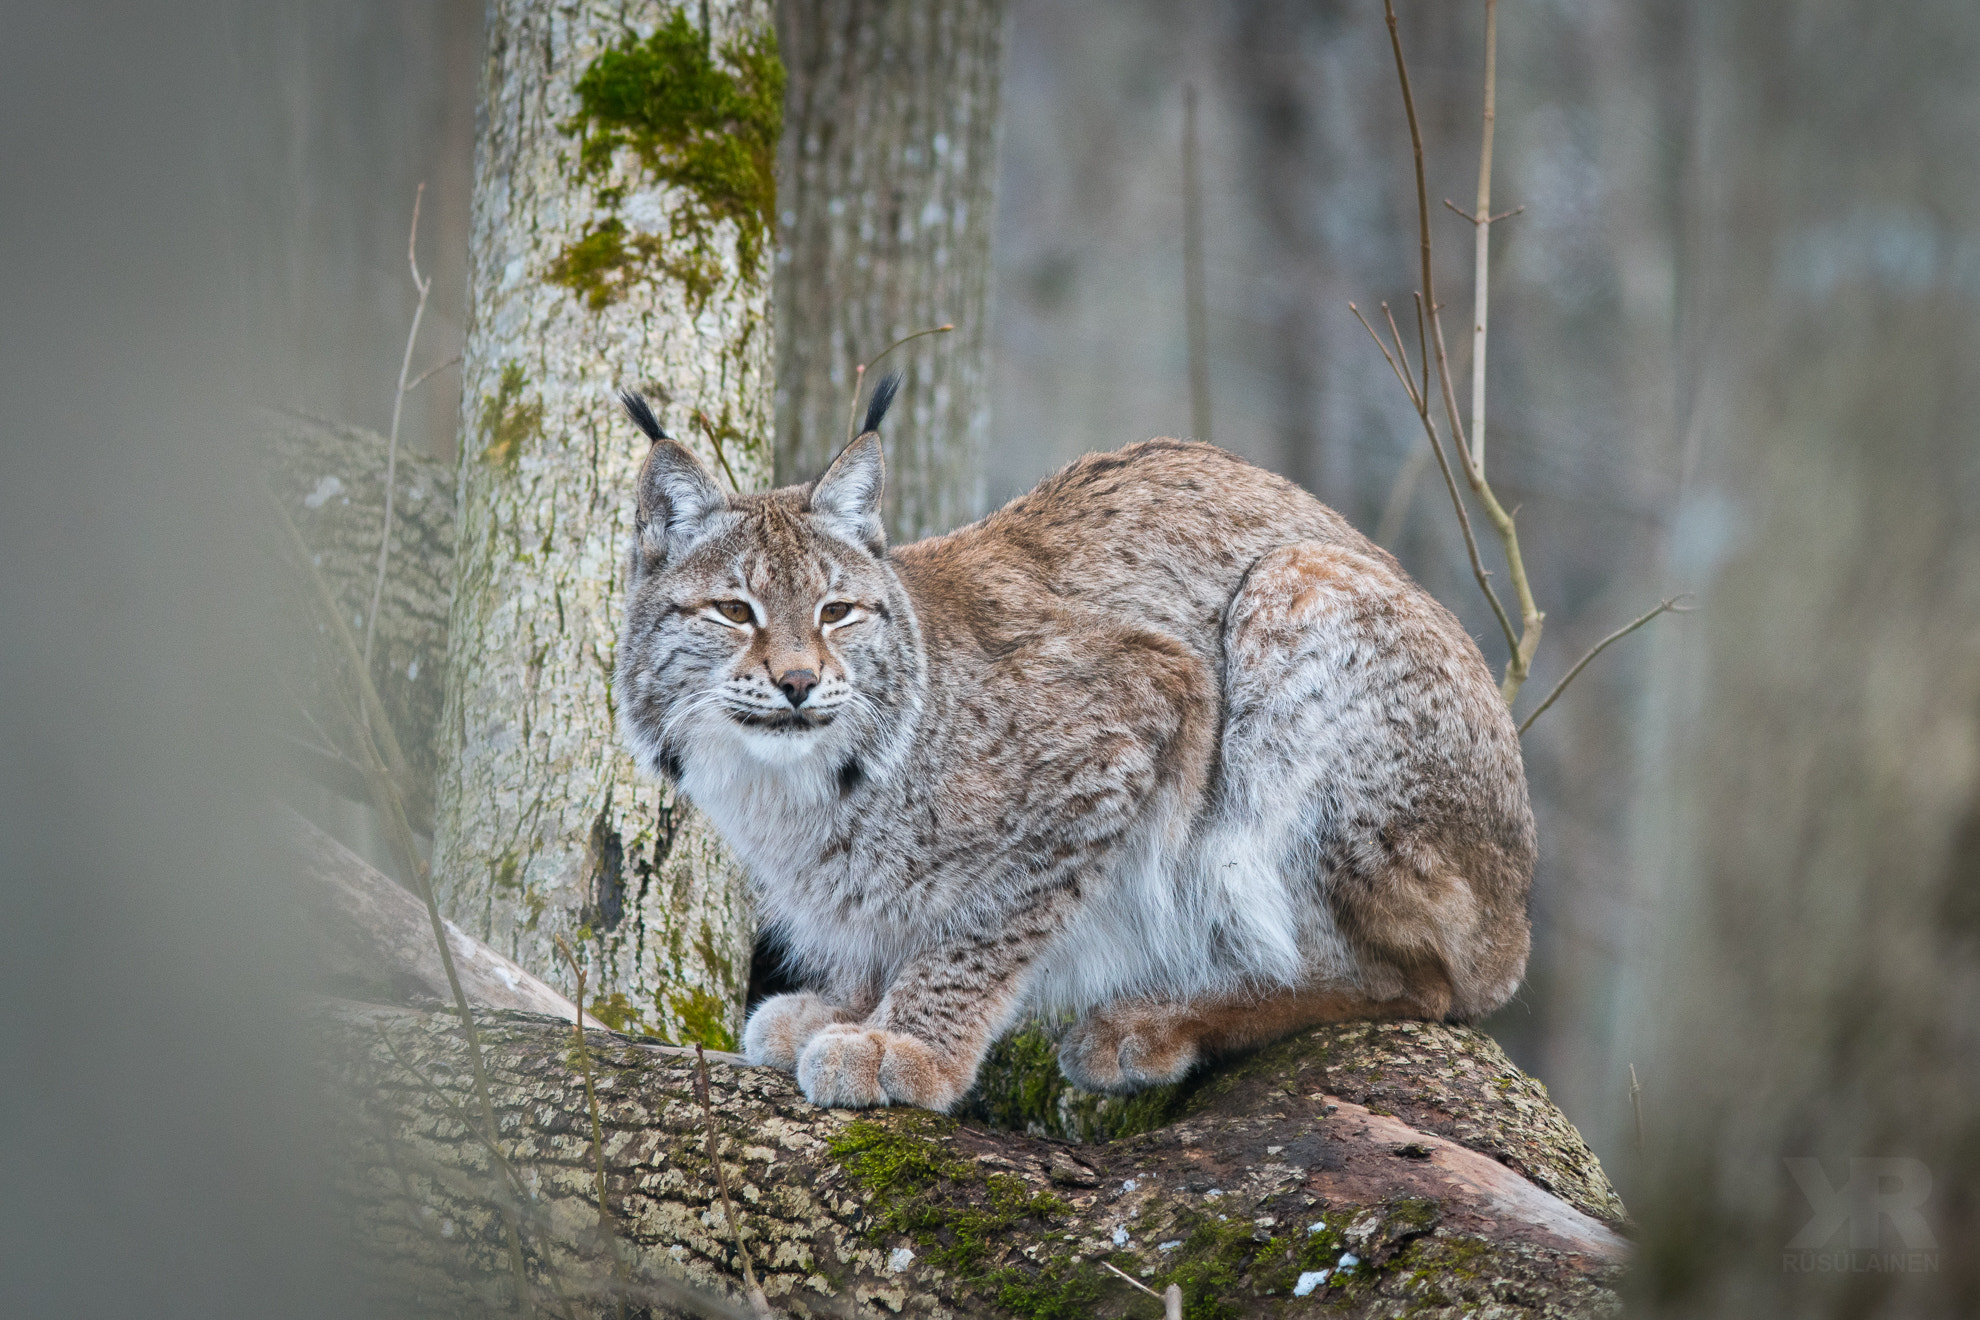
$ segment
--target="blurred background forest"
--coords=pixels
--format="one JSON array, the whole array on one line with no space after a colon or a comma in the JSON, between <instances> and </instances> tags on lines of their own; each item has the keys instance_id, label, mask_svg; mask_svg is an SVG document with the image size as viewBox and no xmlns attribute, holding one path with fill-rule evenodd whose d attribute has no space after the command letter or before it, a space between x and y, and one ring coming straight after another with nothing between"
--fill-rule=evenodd
<instances>
[{"instance_id":1,"label":"blurred background forest","mask_svg":"<svg viewBox=\"0 0 1980 1320\"><path fill-rule=\"evenodd\" d=\"M1703 1283L1727 1254L1768 1258L1808 1214L1779 1157L1918 1156L1935 1170L1943 1290L1904 1314L1971 1314L1980 1130L1980 738L1980 412L1980 9L1950 0L1826 5L1509 0L1500 9L1496 207L1525 209L1494 229L1492 403L1495 487L1519 523L1548 630L1528 704L1600 637L1668 594L1696 592L1698 614L1659 621L1601 658L1524 740L1542 844L1527 987L1487 1027L1557 1097L1651 1227L1650 1296L1689 1298L1672 1313L1749 1314L1759 1283ZM420 264L433 278L421 359L438 363L463 345L482 13L476 0L419 3L189 7L172 19L24 11L6 51L8 358L7 620L9 1003L37 1006L6 1058L66 1060L98 1123L10 1157L9 1184L67 1187L9 1241L69 1262L63 1228L95 1213L70 1157L123 1186L136 1224L156 1205L280 1202L286 1182L247 1154L223 1177L100 1148L89 1133L130 1124L132 1149L172 1147L184 1115L230 1123L253 1107L208 1076L125 1106L125 1067L176 1079L190 1019L282 984L285 920L249 882L267 857L224 840L254 807L237 748L252 745L259 688L244 597L267 586L209 479L237 451L214 437L212 400L253 401L386 430L415 298L403 260L412 196L425 183ZM1364 0L1009 2L976 509L983 512L1080 452L1192 431L1182 252L1184 87L1195 87L1200 117L1211 439L1303 484L1373 534L1471 627L1496 670L1504 657L1433 469L1398 491L1421 430L1346 303L1407 305L1416 255L1408 140L1379 7ZM1437 199L1469 200L1476 171L1480 6L1411 0L1401 12ZM411 399L400 436L414 454L447 464L459 457L460 376L444 372ZM1471 229L1442 209L1432 219L1461 381ZM276 1046L234 1039L211 1053L219 1079L280 1073ZM182 981L171 952L218 939L239 965ZM274 1224L236 1207L237 1228L286 1280ZM76 1053L62 1018L109 1023L111 1056ZM14 1097L13 1131L47 1121L49 1101ZM189 1294L228 1310L221 1266ZM1882 1313L1864 1284L1832 1313Z\"/></svg>"}]
</instances>

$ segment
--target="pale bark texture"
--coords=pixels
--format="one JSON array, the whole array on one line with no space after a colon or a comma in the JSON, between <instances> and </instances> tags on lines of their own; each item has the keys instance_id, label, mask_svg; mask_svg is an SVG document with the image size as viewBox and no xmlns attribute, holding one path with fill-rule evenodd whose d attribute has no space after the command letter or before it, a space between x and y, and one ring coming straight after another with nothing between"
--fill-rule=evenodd
<instances>
[{"instance_id":1,"label":"pale bark texture","mask_svg":"<svg viewBox=\"0 0 1980 1320\"><path fill-rule=\"evenodd\" d=\"M982 455L988 432L988 293L1006 7L1002 0L787 0L778 7L783 52L790 72L780 164L780 249L778 257L777 474L780 483L813 479L846 442L855 371L905 335L947 323L955 329L907 344L874 370L904 372L903 389L887 421L887 526L897 541L950 530L982 512Z\"/></svg>"},{"instance_id":2,"label":"pale bark texture","mask_svg":"<svg viewBox=\"0 0 1980 1320\"><path fill-rule=\"evenodd\" d=\"M764 3L559 5L497 0L488 10L487 59L475 180L460 509L434 868L443 903L454 920L568 994L574 987L552 944L562 934L581 946L593 990L638 1029L716 1044L738 1031L753 935L740 873L697 812L659 785L642 781L615 738L611 683L635 476L649 444L622 416L613 392L621 386L645 391L667 426L729 484L758 489L770 478L771 334L767 242L777 86L771 12ZM768 90L770 123L756 123L761 169L751 173L747 116ZM717 169L684 169L682 154L712 142ZM684 111L673 92L692 83L702 101ZM741 165L719 151L730 138L741 144Z\"/></svg>"},{"instance_id":3,"label":"pale bark texture","mask_svg":"<svg viewBox=\"0 0 1980 1320\"><path fill-rule=\"evenodd\" d=\"M1619 1204L1571 1126L1480 1032L1425 1024L1349 1024L1316 1030L1186 1086L1143 1098L1138 1120L1110 1142L1076 1146L909 1110L824 1111L805 1102L786 1075L710 1056L710 1095L724 1175L757 1279L783 1314L1155 1318L1161 1305L1105 1270L1103 1260L1159 1289L1178 1283L1191 1316L1580 1317L1611 1314L1624 1257ZM510 1013L481 1018L505 1172L463 1120L472 1110L460 1034L451 1016L341 1003L324 1010L326 1112L351 1151L337 1177L350 1202L351 1258L387 1311L432 1316L509 1313L517 1290L496 1207L506 1200L522 1220L526 1275L541 1307L559 1314L615 1314L618 1297L676 1313L736 1314L743 1271L711 1165L690 1053L599 1031L587 1038L606 1162L603 1234L591 1112L570 1023ZM684 1282L709 1300L683 1307Z\"/></svg>"}]
</instances>

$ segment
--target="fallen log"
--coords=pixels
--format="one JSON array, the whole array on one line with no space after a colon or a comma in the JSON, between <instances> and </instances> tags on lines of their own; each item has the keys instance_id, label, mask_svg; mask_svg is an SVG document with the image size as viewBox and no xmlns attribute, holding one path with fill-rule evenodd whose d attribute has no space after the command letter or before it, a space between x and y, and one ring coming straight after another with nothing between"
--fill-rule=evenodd
<instances>
[{"instance_id":1,"label":"fallen log","mask_svg":"<svg viewBox=\"0 0 1980 1320\"><path fill-rule=\"evenodd\" d=\"M1178 1283L1189 1315L1576 1316L1611 1313L1625 1252L1620 1205L1571 1128L1480 1032L1428 1023L1355 1023L1316 1029L1177 1089L1110 1140L1079 1145L911 1110L823 1111L805 1101L786 1075L710 1054L709 1083L724 1170L756 1276L773 1306L788 1314L1160 1317L1161 1305L1103 1267L1103 1261L1158 1290ZM514 1012L477 1015L499 1132L477 1136L465 1048L452 1013L328 1002L320 1014L325 1092L344 1156L338 1166L354 1264L381 1305L423 1315L480 1315L516 1308L517 1283L501 1220L504 1206L518 1221L534 1306L558 1314L615 1314L622 1302L670 1313L737 1314L743 1271L712 1174L691 1052L598 1030L586 1034L605 1163L602 1212L592 1121L570 1022Z\"/></svg>"}]
</instances>

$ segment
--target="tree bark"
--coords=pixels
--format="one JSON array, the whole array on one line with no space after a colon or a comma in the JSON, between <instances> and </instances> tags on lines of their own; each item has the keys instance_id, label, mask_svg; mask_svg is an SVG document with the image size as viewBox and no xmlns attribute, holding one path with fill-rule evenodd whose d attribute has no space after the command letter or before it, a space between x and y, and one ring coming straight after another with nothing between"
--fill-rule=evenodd
<instances>
[{"instance_id":1,"label":"tree bark","mask_svg":"<svg viewBox=\"0 0 1980 1320\"><path fill-rule=\"evenodd\" d=\"M674 1038L726 1042L739 1030L752 926L737 869L696 811L662 787L640 782L613 729L611 679L634 479L648 444L622 417L613 390L638 387L652 398L665 424L733 486L759 489L771 475L768 241L778 72L767 4L733 0L690 6L592 1L550 9L521 0L498 0L489 7L488 58L475 181L460 510L435 854L435 879L453 919L555 986L573 989L553 947L558 934L579 943L609 1018ZM669 88L699 87L708 99L683 109ZM682 160L712 142L714 155Z\"/></svg>"},{"instance_id":2,"label":"tree bark","mask_svg":"<svg viewBox=\"0 0 1980 1320\"><path fill-rule=\"evenodd\" d=\"M1352 1024L1318 1029L1181 1088L1143 1113L1139 1131L1080 1147L907 1110L852 1112L811 1107L783 1074L712 1055L708 1076L725 1179L758 1280L785 1313L1153 1317L1160 1305L1101 1267L1104 1260L1157 1288L1177 1282L1193 1315L1572 1316L1612 1313L1625 1246L1612 1230L1622 1213L1593 1159L1550 1103L1479 1032L1427 1024ZM497 1107L503 1170L462 1119L472 1111L460 1033L450 1015L337 1003L323 1011L327 1108L350 1152L337 1177L351 1204L351 1257L388 1311L481 1315L513 1306L515 1291L495 1206L507 1200L523 1218L527 1273L540 1305L576 1314L613 1314L619 1299L727 1315L714 1298L739 1296L742 1268L711 1167L693 1057L683 1050L597 1031L586 1040L606 1158L606 1229L601 1233L592 1121L570 1023L516 1014L484 1016L480 1033Z\"/></svg>"},{"instance_id":3,"label":"tree bark","mask_svg":"<svg viewBox=\"0 0 1980 1320\"><path fill-rule=\"evenodd\" d=\"M888 420L886 516L891 537L906 541L951 529L982 512L981 456L988 432L988 292L1006 6L1002 0L945 0L931 5L888 0L787 0L779 6L781 41L790 72L782 153L781 249L778 259L777 476L780 483L811 480L846 442L855 371L905 335L949 323L955 330L907 344L879 369L904 371L902 394Z\"/></svg>"}]
</instances>

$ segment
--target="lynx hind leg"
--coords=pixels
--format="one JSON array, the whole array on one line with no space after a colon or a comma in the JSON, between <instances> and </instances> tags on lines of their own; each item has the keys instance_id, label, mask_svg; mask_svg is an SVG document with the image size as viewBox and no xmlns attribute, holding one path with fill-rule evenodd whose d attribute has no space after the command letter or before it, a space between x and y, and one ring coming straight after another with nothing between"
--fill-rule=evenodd
<instances>
[{"instance_id":1,"label":"lynx hind leg","mask_svg":"<svg viewBox=\"0 0 1980 1320\"><path fill-rule=\"evenodd\" d=\"M833 1003L815 994L801 992L775 995L765 999L750 1015L744 1029L743 1051L748 1063L795 1071L806 1044L828 1025L857 1020L859 1015L853 1010Z\"/></svg>"},{"instance_id":2,"label":"lynx hind leg","mask_svg":"<svg viewBox=\"0 0 1980 1320\"><path fill-rule=\"evenodd\" d=\"M1516 730L1478 649L1454 618L1383 557L1309 541L1263 556L1232 603L1226 627L1226 800L1221 806L1226 825L1267 841L1277 855L1315 857L1325 876L1323 901L1307 876L1286 877L1303 920L1306 983L1347 984L1378 1009L1346 1015L1474 1018L1505 1002L1523 974L1528 944L1526 898L1533 862L1533 828Z\"/></svg>"},{"instance_id":3,"label":"lynx hind leg","mask_svg":"<svg viewBox=\"0 0 1980 1320\"><path fill-rule=\"evenodd\" d=\"M1420 1006L1405 996L1378 1002L1350 987L1313 987L1182 1002L1123 1000L1105 1006L1079 1019L1059 1044L1060 1069L1073 1084L1089 1090L1124 1093L1179 1081L1200 1063L1215 1056L1261 1046L1317 1023L1373 1018L1404 1018L1424 1016Z\"/></svg>"}]
</instances>

